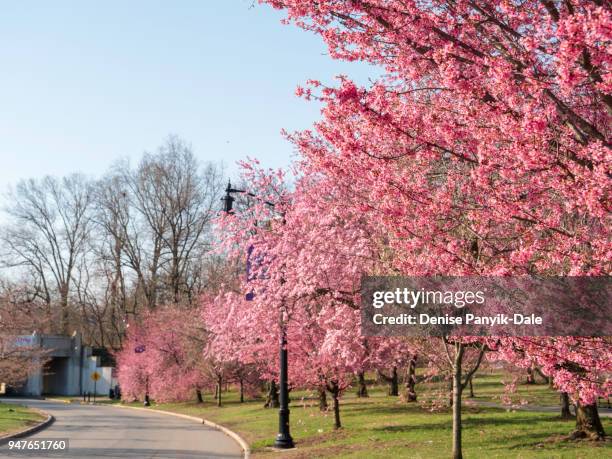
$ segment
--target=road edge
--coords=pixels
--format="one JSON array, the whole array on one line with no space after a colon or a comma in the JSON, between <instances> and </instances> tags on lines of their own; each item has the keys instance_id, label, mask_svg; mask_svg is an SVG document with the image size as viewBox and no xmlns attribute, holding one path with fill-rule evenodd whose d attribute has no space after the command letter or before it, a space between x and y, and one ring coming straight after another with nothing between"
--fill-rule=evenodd
<instances>
[{"instance_id":1,"label":"road edge","mask_svg":"<svg viewBox=\"0 0 612 459\"><path fill-rule=\"evenodd\" d=\"M46 419L37 424L26 429L5 435L0 437L0 446L8 443L11 439L22 438L30 435L40 431L46 428L52 424L56 420L53 416L46 412L32 407L27 407L30 409L37 412L42 415L47 417Z\"/></svg>"},{"instance_id":2,"label":"road edge","mask_svg":"<svg viewBox=\"0 0 612 459\"><path fill-rule=\"evenodd\" d=\"M244 458L249 459L251 454L250 448L248 444L240 435L224 426L200 417L192 416L168 411L149 408L136 407L119 404L110 404L105 406L111 406L120 408L138 410L142 411L159 413L194 421L220 431L236 441L243 450Z\"/></svg>"},{"instance_id":3,"label":"road edge","mask_svg":"<svg viewBox=\"0 0 612 459\"><path fill-rule=\"evenodd\" d=\"M53 398L45 397L44 396L43 400L56 403L61 403L68 404L72 403L70 400Z\"/></svg>"}]
</instances>

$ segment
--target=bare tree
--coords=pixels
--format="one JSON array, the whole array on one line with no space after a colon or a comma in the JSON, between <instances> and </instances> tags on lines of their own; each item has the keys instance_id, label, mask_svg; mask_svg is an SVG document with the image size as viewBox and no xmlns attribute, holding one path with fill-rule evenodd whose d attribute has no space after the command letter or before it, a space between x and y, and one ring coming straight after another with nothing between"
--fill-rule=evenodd
<instances>
[{"instance_id":1,"label":"bare tree","mask_svg":"<svg viewBox=\"0 0 612 459\"><path fill-rule=\"evenodd\" d=\"M210 223L217 211L222 187L222 175L219 167L209 164L201 169L190 147L178 138L170 136L156 154L145 154L138 166L133 170L125 164L118 166L114 174L107 178L100 199L100 223L113 240L115 260L122 259L136 277L139 291L144 295L148 307L152 308L163 302L191 302L196 296L193 288L197 288L203 258L210 249Z\"/></svg>"},{"instance_id":2,"label":"bare tree","mask_svg":"<svg viewBox=\"0 0 612 459\"><path fill-rule=\"evenodd\" d=\"M128 196L128 189L122 177L116 174L111 174L98 182L96 189L95 231L92 240L92 248L98 267L98 274L104 287L103 291L98 293L98 300L109 306L109 331L113 336L110 341L120 345L125 332L125 326L129 320L130 314L135 316L140 300L139 286L146 285L144 262L140 241L142 236L135 226ZM129 272L137 274L131 277ZM143 297L148 298L147 291Z\"/></svg>"},{"instance_id":3,"label":"bare tree","mask_svg":"<svg viewBox=\"0 0 612 459\"><path fill-rule=\"evenodd\" d=\"M195 263L210 249L210 239L207 234L212 218L216 213L222 190L222 177L218 167L209 164L201 170L190 147L177 137L171 135L155 155L146 154L138 167L127 179L133 198L134 207L147 223L155 241L155 261L159 263L161 279L166 296L163 300L178 303L191 296L190 285L187 281L188 273Z\"/></svg>"},{"instance_id":4,"label":"bare tree","mask_svg":"<svg viewBox=\"0 0 612 459\"><path fill-rule=\"evenodd\" d=\"M69 325L82 332L86 342L100 346L120 347L127 324L144 309L151 309L163 303L195 305L202 291L218 283L218 278L227 268L219 257L212 254L212 220L218 211L223 184L221 167L211 164L199 164L189 145L177 137L170 136L155 154L146 154L134 168L126 162L117 163L101 180L92 182L78 175L57 179L49 177L22 181L9 193L6 211L8 222L0 231L0 267L9 268L11 279L19 278L31 301L44 306L45 315L54 326L52 331L70 333Z\"/></svg>"},{"instance_id":5,"label":"bare tree","mask_svg":"<svg viewBox=\"0 0 612 459\"><path fill-rule=\"evenodd\" d=\"M24 267L36 276L43 295L49 303L56 298L59 305L60 317L58 330L67 334L69 325L69 294L73 283L75 267L86 250L90 226L90 212L92 205L92 191L90 183L81 176L74 175L61 179L46 177L40 180L33 179L22 181L9 194L8 204L5 210L11 219L11 223L4 228L0 234L5 251L2 258L2 265L12 267Z\"/></svg>"}]
</instances>

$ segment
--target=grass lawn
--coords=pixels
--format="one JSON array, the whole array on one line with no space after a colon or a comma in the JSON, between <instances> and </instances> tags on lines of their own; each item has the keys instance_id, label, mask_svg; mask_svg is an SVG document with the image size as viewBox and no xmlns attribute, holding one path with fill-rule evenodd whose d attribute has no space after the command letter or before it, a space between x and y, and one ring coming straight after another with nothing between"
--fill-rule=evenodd
<instances>
[{"instance_id":1,"label":"grass lawn","mask_svg":"<svg viewBox=\"0 0 612 459\"><path fill-rule=\"evenodd\" d=\"M0 402L0 436L19 431L26 428L34 425L44 420L46 418L37 412L23 406L11 404L4 404Z\"/></svg>"},{"instance_id":2,"label":"grass lawn","mask_svg":"<svg viewBox=\"0 0 612 459\"><path fill-rule=\"evenodd\" d=\"M321 413L312 394L305 392L292 393L291 416L292 434L297 446L295 450L284 452L271 451L278 424L277 409L262 409L262 400L239 403L235 392L224 393L224 407L216 408L209 394L204 404L190 403L153 404L153 408L200 416L226 426L242 435L252 447L253 458L293 458L306 459L322 457L345 458L449 458L451 450L451 411L429 412L414 404L406 404L393 397L386 396L385 387L370 387L370 397L366 399L356 398L352 389L343 397L341 403L342 430L333 431L333 412ZM469 458L597 458L612 457L612 442L596 443L567 441L563 438L573 429L574 421L561 420L556 413L544 413L466 406L463 411L464 430L463 437L464 457ZM484 375L473 383L476 394L481 400L494 400L503 389L498 375ZM557 395L543 384L524 389L533 401L557 403ZM606 432L612 432L612 419L602 418ZM418 388L421 394L432 389L429 385Z\"/></svg>"},{"instance_id":3,"label":"grass lawn","mask_svg":"<svg viewBox=\"0 0 612 459\"><path fill-rule=\"evenodd\" d=\"M560 401L558 392L552 389L546 384L541 382L538 376L538 384L525 384L525 377L517 384L515 392L509 395L513 403L519 404L522 400L531 405L548 406L555 406L559 405ZM473 400L480 401L495 402L501 404L501 397L504 392L504 386L502 380L510 381L510 376L488 371L483 371L476 375L473 382L474 396ZM447 383L427 383L419 386L421 393L443 388L447 388ZM465 388L464 399L469 400L469 388Z\"/></svg>"}]
</instances>

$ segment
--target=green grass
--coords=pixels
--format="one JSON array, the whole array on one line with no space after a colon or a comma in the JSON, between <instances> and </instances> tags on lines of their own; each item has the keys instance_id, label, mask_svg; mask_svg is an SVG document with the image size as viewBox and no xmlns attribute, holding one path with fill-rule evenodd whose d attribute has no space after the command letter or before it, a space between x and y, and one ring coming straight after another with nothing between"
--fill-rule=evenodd
<instances>
[{"instance_id":1,"label":"green grass","mask_svg":"<svg viewBox=\"0 0 612 459\"><path fill-rule=\"evenodd\" d=\"M559 394L556 390L552 389L538 377L538 384L525 384L525 377L517 384L515 392L509 395L513 403L519 403L525 400L529 405L546 406L555 406L559 405ZM474 378L473 384L475 396L473 400L499 403L501 406L501 397L504 392L504 385L502 381L510 382L511 378L510 376L488 371L477 374ZM447 383L429 383L420 385L420 390L430 391L447 387ZM468 401L469 390L467 387L464 396Z\"/></svg>"},{"instance_id":2,"label":"green grass","mask_svg":"<svg viewBox=\"0 0 612 459\"><path fill-rule=\"evenodd\" d=\"M19 431L34 425L44 420L45 418L37 412L23 406L11 404L6 404L0 403L0 436Z\"/></svg>"},{"instance_id":3,"label":"green grass","mask_svg":"<svg viewBox=\"0 0 612 459\"><path fill-rule=\"evenodd\" d=\"M333 431L333 412L321 413L311 392L292 393L291 416L292 434L298 447L294 450L280 453L271 450L278 425L277 409L263 409L261 400L239 404L235 391L224 393L224 407L216 408L209 394L203 405L193 402L161 404L153 404L153 408L200 416L223 425L241 434L252 447L254 458L316 458L320 457L347 458L449 458L451 450L451 411L429 412L414 404L407 404L385 394L386 388L369 386L370 398L358 400L351 389L341 400L342 430ZM568 441L564 438L573 429L574 421L561 420L556 413L547 413L466 406L463 414L464 428L463 438L464 456L468 458L596 458L612 457L610 442L597 443ZM475 394L483 400L493 400L503 389L498 375L487 375L474 382ZM556 401L555 393L542 384L525 389L535 402ZM602 418L606 431L612 431L612 421L608 418ZM419 386L421 395L434 387L430 384Z\"/></svg>"}]
</instances>

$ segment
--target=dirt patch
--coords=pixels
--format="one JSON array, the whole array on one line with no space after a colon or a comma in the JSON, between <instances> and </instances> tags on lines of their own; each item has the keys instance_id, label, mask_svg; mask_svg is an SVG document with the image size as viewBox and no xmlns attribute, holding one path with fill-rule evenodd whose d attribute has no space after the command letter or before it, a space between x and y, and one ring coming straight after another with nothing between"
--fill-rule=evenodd
<instances>
[{"instance_id":1,"label":"dirt patch","mask_svg":"<svg viewBox=\"0 0 612 459\"><path fill-rule=\"evenodd\" d=\"M331 431L314 436L310 436L304 439L300 439L299 443L300 447L309 447L327 441L335 441L349 437L350 433L345 430L342 429L334 431Z\"/></svg>"},{"instance_id":2,"label":"dirt patch","mask_svg":"<svg viewBox=\"0 0 612 459\"><path fill-rule=\"evenodd\" d=\"M602 440L594 441L587 438L576 438L571 435L552 435L534 446L535 448L539 448L552 445L559 443L583 443L594 446L603 445L607 443L612 443L612 437L607 436Z\"/></svg>"}]
</instances>

